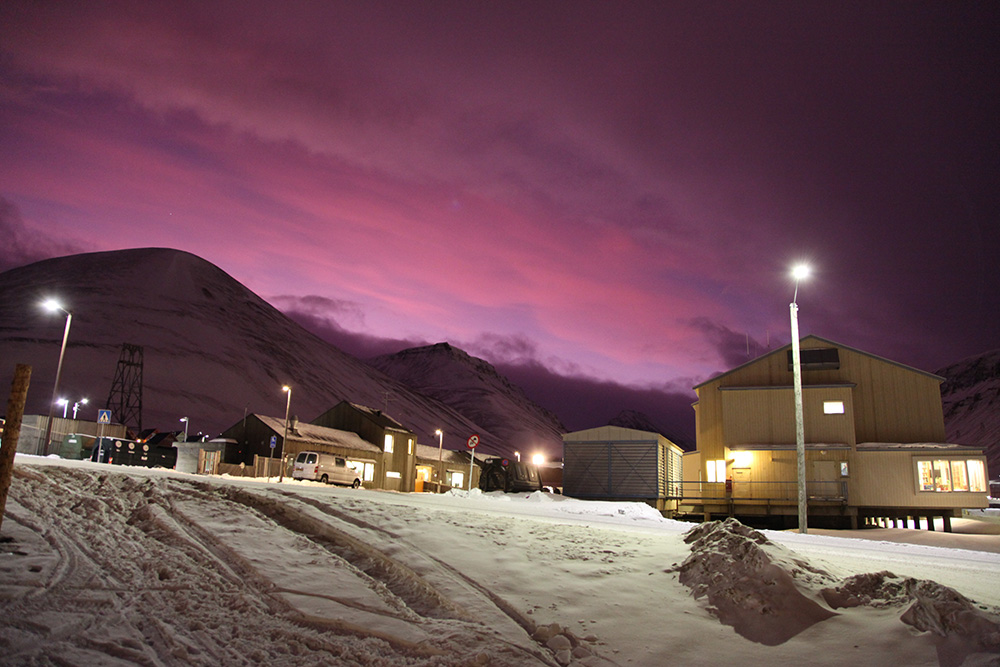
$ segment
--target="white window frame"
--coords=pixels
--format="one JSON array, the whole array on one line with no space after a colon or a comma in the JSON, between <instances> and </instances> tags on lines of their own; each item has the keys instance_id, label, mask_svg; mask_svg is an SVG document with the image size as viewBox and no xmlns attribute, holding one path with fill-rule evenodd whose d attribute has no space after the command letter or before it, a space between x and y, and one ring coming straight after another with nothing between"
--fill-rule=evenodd
<instances>
[{"instance_id":1,"label":"white window frame","mask_svg":"<svg viewBox=\"0 0 1000 667\"><path fill-rule=\"evenodd\" d=\"M950 457L914 457L915 484L918 493L988 493L988 487L984 462L980 459L970 459Z\"/></svg>"},{"instance_id":2,"label":"white window frame","mask_svg":"<svg viewBox=\"0 0 1000 667\"><path fill-rule=\"evenodd\" d=\"M721 459L717 460L707 460L706 467L707 472L706 479L707 483L724 483L726 480L726 463L725 459Z\"/></svg>"}]
</instances>

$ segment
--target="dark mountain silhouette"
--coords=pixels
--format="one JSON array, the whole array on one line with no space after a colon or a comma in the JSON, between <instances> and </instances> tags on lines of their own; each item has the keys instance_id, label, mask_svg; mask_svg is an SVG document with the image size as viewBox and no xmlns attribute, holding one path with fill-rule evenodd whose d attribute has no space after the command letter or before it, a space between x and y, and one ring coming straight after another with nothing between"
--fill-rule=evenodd
<instances>
[{"instance_id":1,"label":"dark mountain silhouette","mask_svg":"<svg viewBox=\"0 0 1000 667\"><path fill-rule=\"evenodd\" d=\"M524 395L523 391L497 372L492 365L447 343L408 349L391 355L385 355L368 360L374 367L425 395L435 398L484 427L515 449L526 454L541 450L553 456L556 451L561 456L563 426L555 415L534 403Z\"/></svg>"},{"instance_id":2,"label":"dark mountain silhouette","mask_svg":"<svg viewBox=\"0 0 1000 667\"><path fill-rule=\"evenodd\" d=\"M980 446L986 449L990 478L996 480L1000 475L1000 350L993 351L970 357L935 372L946 379L941 388L946 430L949 441L961 444Z\"/></svg>"},{"instance_id":3,"label":"dark mountain silhouette","mask_svg":"<svg viewBox=\"0 0 1000 667\"><path fill-rule=\"evenodd\" d=\"M60 392L73 402L85 396L91 400L79 417L93 421L109 395L122 343L143 346L143 426L176 431L181 417L190 417L190 433L216 434L242 419L246 411L283 417L286 397L281 388L285 383L292 386L291 413L306 422L344 399L382 409L413 430L424 445L436 443L435 428L463 439L476 432L481 440L480 452L511 455L516 446L486 425L431 397L418 392L307 332L216 266L192 254L171 249L149 248L76 255L42 261L0 273L0 379L12 376L15 363L26 363L34 367L26 412L47 415L65 319L62 314L48 314L39 306L46 297L57 297L73 315ZM540 424L536 416L544 411L529 402L512 403L503 395L491 400L509 412L501 419L478 412L489 424L524 423L539 428L538 439L551 444L555 427Z\"/></svg>"}]
</instances>

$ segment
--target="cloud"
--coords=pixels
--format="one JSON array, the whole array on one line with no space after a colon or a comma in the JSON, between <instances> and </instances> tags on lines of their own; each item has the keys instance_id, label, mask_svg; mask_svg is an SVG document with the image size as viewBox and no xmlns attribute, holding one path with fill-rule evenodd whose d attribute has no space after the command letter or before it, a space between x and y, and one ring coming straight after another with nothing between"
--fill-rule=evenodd
<instances>
[{"instance_id":1,"label":"cloud","mask_svg":"<svg viewBox=\"0 0 1000 667\"><path fill-rule=\"evenodd\" d=\"M0 246L0 272L46 259L83 252L82 248L72 243L52 238L51 234L32 229L25 225L19 208L8 199L0 197L0 238L3 242Z\"/></svg>"},{"instance_id":2,"label":"cloud","mask_svg":"<svg viewBox=\"0 0 1000 667\"><path fill-rule=\"evenodd\" d=\"M764 346L747 333L735 332L723 325L700 316L689 321L691 326L704 334L708 342L717 352L728 368L740 365L766 351Z\"/></svg>"},{"instance_id":3,"label":"cloud","mask_svg":"<svg viewBox=\"0 0 1000 667\"><path fill-rule=\"evenodd\" d=\"M623 410L633 410L646 414L661 431L679 445L692 450L695 441L693 403L697 397L690 388L679 388L673 384L645 387L637 387L581 376L560 375L538 362L525 363L502 363L494 364L498 371L516 385L522 388L530 399L555 413L570 432L605 425Z\"/></svg>"},{"instance_id":4,"label":"cloud","mask_svg":"<svg viewBox=\"0 0 1000 667\"><path fill-rule=\"evenodd\" d=\"M428 344L427 341L387 338L345 329L337 319L337 316L363 324L364 314L360 305L350 301L336 300L314 295L304 297L284 296L273 297L271 301L273 305L306 330L352 356L363 359L394 353L404 349Z\"/></svg>"}]
</instances>

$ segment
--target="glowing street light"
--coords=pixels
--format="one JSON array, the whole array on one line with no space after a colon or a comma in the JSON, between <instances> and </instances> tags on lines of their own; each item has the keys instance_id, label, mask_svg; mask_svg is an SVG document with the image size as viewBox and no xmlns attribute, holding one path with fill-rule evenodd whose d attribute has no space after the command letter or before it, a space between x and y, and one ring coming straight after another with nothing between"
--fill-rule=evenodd
<instances>
[{"instance_id":1,"label":"glowing street light","mask_svg":"<svg viewBox=\"0 0 1000 667\"><path fill-rule=\"evenodd\" d=\"M800 264L792 268L792 277L795 281L795 288L792 301L790 305L790 314L792 345L793 386L796 428L796 450L797 472L798 502L798 524L800 533L807 533L807 507L805 473L805 459L803 405L801 375L800 345L798 327L798 316L797 295L799 282L809 276L810 270L806 264Z\"/></svg>"},{"instance_id":2,"label":"glowing street light","mask_svg":"<svg viewBox=\"0 0 1000 667\"><path fill-rule=\"evenodd\" d=\"M532 463L536 465L540 465L545 463L545 459L544 455L540 453L537 453L532 456Z\"/></svg>"},{"instance_id":3,"label":"glowing street light","mask_svg":"<svg viewBox=\"0 0 1000 667\"><path fill-rule=\"evenodd\" d=\"M443 431L440 429L436 429L435 432L439 439L439 465L436 474L438 478L438 493L441 490L442 478L441 474L443 462Z\"/></svg>"},{"instance_id":4,"label":"glowing street light","mask_svg":"<svg viewBox=\"0 0 1000 667\"><path fill-rule=\"evenodd\" d=\"M284 429L284 433L282 443L282 458L283 460L286 453L285 447L289 428L289 421L290 403L292 391L290 385L284 385L281 390L287 394L286 407ZM279 482L283 481L283 475L284 465L281 465L279 472ZM274 454L274 447L271 450L271 457L273 460ZM270 474L270 468L268 472Z\"/></svg>"},{"instance_id":5,"label":"glowing street light","mask_svg":"<svg viewBox=\"0 0 1000 667\"><path fill-rule=\"evenodd\" d=\"M55 403L63 407L63 419L67 418L68 410L69 399L65 398L58 398Z\"/></svg>"},{"instance_id":6,"label":"glowing street light","mask_svg":"<svg viewBox=\"0 0 1000 667\"><path fill-rule=\"evenodd\" d=\"M89 400L86 398L82 398L81 400L74 403L73 412L73 419L76 420L78 411L81 405L85 405L89 403Z\"/></svg>"},{"instance_id":7,"label":"glowing street light","mask_svg":"<svg viewBox=\"0 0 1000 667\"><path fill-rule=\"evenodd\" d=\"M187 442L188 436L189 418L185 416L179 419L179 421L184 423L184 442Z\"/></svg>"},{"instance_id":8,"label":"glowing street light","mask_svg":"<svg viewBox=\"0 0 1000 667\"><path fill-rule=\"evenodd\" d=\"M43 444L44 451L47 455L49 448L55 407L57 403L58 391L61 374L64 355L66 347L72 319L72 313L62 307L60 303L54 299L51 298L42 303L42 307L50 312L60 311L66 314L65 326L57 367L52 396Z\"/></svg>"}]
</instances>

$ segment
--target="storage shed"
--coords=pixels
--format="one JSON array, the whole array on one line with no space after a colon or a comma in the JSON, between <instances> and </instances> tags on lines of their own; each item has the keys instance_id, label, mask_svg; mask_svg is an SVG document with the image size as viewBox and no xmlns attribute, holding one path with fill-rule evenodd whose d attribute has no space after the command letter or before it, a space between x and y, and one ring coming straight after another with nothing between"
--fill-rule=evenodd
<instances>
[{"instance_id":1,"label":"storage shed","mask_svg":"<svg viewBox=\"0 0 1000 667\"><path fill-rule=\"evenodd\" d=\"M644 501L659 510L674 509L675 498L680 496L683 449L659 433L614 426L605 426L563 434L563 493L575 498Z\"/></svg>"}]
</instances>

